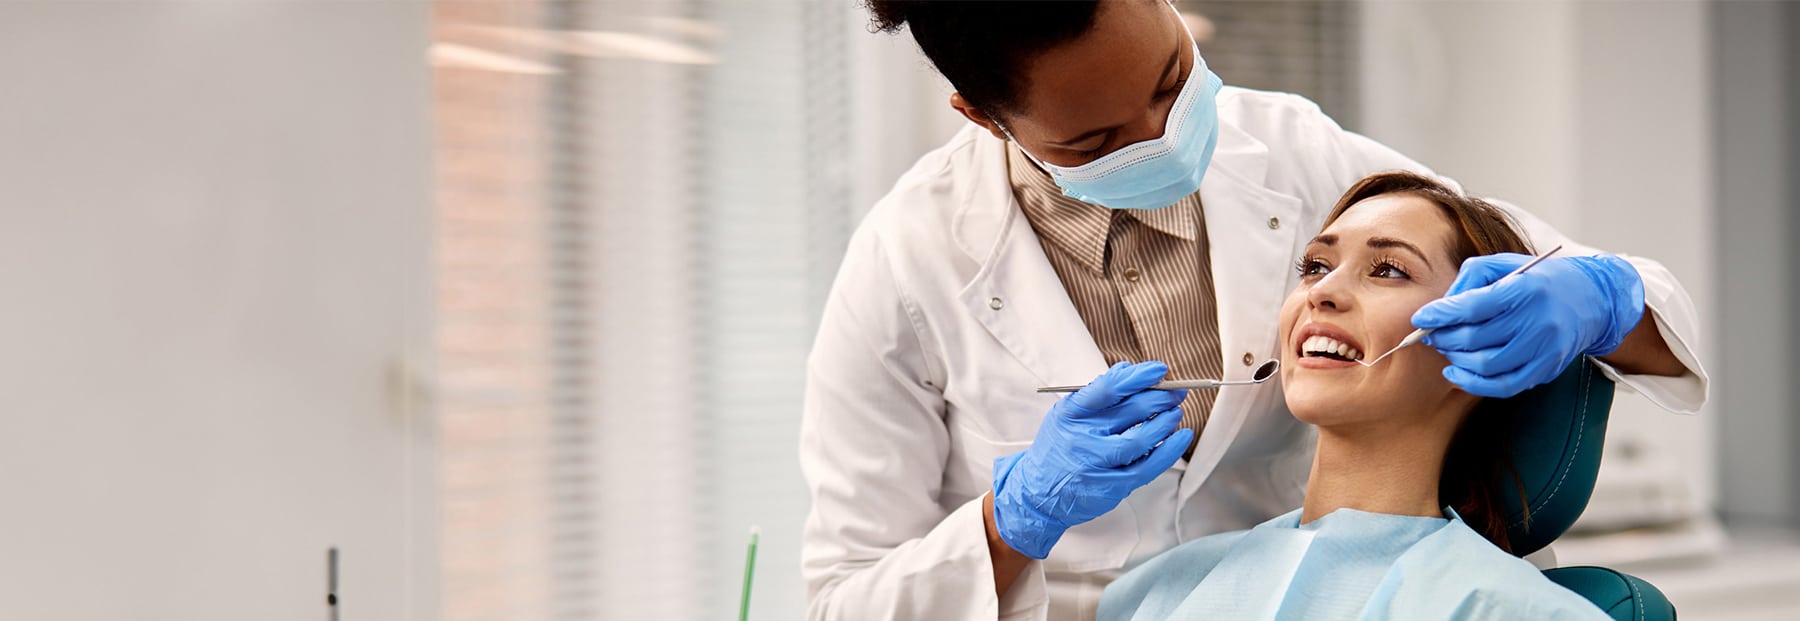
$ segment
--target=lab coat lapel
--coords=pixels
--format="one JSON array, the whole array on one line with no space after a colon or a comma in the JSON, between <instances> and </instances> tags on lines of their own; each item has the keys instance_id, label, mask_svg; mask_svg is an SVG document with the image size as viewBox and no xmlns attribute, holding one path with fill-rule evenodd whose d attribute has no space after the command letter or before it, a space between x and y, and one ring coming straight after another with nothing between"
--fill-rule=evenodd
<instances>
[{"instance_id":1,"label":"lab coat lapel","mask_svg":"<svg viewBox=\"0 0 1800 621\"><path fill-rule=\"evenodd\" d=\"M1017 203L1006 180L1004 142L983 139L977 145L982 151L970 160L973 176L968 195L957 197L965 206L952 225L956 245L983 265L958 295L961 305L1021 364L1044 384L1082 384L1105 370L1105 362ZM1218 311L1221 347L1227 379L1246 376L1250 369L1241 363L1241 356L1250 352L1254 364L1276 355L1277 314L1284 298L1303 205L1299 199L1264 187L1269 151L1264 144L1231 125L1223 125L1216 153L1201 188ZM1200 489L1254 412L1279 408L1280 388L1273 382L1255 386L1222 389L1181 482L1179 497L1184 502ZM1271 228L1271 218L1283 225Z\"/></svg>"},{"instance_id":2,"label":"lab coat lapel","mask_svg":"<svg viewBox=\"0 0 1800 621\"><path fill-rule=\"evenodd\" d=\"M982 268L957 296L963 306L1006 350L1044 384L1085 384L1106 369L1105 361L1044 252L1037 237L1017 203L1006 177L1004 142L982 139L977 147L983 151L972 159L975 168L972 194L964 199L965 208L953 230L958 246L982 262ZM998 390L1028 390L1033 387L994 387Z\"/></svg>"},{"instance_id":3,"label":"lab coat lapel","mask_svg":"<svg viewBox=\"0 0 1800 621\"><path fill-rule=\"evenodd\" d=\"M1214 281L1224 374L1227 379L1246 378L1254 365L1279 354L1276 344L1278 313L1287 292L1288 274L1301 218L1302 200L1270 189L1264 184L1268 163L1268 147L1232 125L1223 125L1216 155L1200 187ZM1185 502L1213 472L1250 417L1274 408L1281 395L1277 381L1259 385L1223 388L1217 396L1210 418L1193 452L1178 497ZM1241 362L1246 353L1253 359L1250 367Z\"/></svg>"}]
</instances>

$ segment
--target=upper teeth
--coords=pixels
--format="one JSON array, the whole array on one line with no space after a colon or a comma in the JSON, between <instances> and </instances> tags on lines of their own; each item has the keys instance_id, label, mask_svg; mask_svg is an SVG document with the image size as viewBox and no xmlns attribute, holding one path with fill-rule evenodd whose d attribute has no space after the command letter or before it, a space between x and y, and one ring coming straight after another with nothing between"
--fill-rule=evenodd
<instances>
[{"instance_id":1,"label":"upper teeth","mask_svg":"<svg viewBox=\"0 0 1800 621\"><path fill-rule=\"evenodd\" d=\"M1334 354L1352 360L1360 359L1362 353L1345 343L1332 338L1320 335L1315 335L1305 340L1301 348L1303 354L1318 353L1325 353Z\"/></svg>"}]
</instances>

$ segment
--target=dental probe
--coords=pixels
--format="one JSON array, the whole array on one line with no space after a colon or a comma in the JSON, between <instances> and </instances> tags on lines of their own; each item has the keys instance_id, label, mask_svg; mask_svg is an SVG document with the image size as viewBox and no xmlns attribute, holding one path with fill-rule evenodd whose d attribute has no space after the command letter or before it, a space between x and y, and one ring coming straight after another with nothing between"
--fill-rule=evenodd
<instances>
[{"instance_id":1,"label":"dental probe","mask_svg":"<svg viewBox=\"0 0 1800 621\"><path fill-rule=\"evenodd\" d=\"M1419 343L1427 335L1433 330L1420 328L1413 331L1406 336L1394 347L1371 361L1355 360L1358 364L1367 367L1371 367L1385 358L1403 348ZM1485 286L1491 286L1523 272L1549 257L1562 249L1563 245L1558 245Z\"/></svg>"}]
</instances>

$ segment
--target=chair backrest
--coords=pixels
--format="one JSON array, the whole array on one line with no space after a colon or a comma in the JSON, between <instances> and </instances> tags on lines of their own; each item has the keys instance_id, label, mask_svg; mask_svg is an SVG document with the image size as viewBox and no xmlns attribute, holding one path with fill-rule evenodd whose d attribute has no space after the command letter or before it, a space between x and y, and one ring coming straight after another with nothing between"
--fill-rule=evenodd
<instances>
[{"instance_id":1,"label":"chair backrest","mask_svg":"<svg viewBox=\"0 0 1800 621\"><path fill-rule=\"evenodd\" d=\"M1629 574L1601 567L1582 566L1551 569L1543 572L1546 577L1561 586L1583 596L1616 621L1673 621L1677 618L1676 609L1663 593L1653 585Z\"/></svg>"},{"instance_id":2,"label":"chair backrest","mask_svg":"<svg viewBox=\"0 0 1800 621\"><path fill-rule=\"evenodd\" d=\"M1555 380L1506 400L1487 400L1481 407L1498 409L1487 414L1509 416L1514 426L1512 455L1520 486L1504 483L1500 486L1507 513L1509 539L1515 553L1522 556L1542 549L1564 533L1583 512L1593 492L1603 449L1607 422L1615 385L1584 357L1575 361ZM1547 578L1591 601L1610 617L1620 621L1672 621L1677 617L1673 604L1653 585L1628 574L1601 567L1563 567L1544 571Z\"/></svg>"},{"instance_id":3,"label":"chair backrest","mask_svg":"<svg viewBox=\"0 0 1800 621\"><path fill-rule=\"evenodd\" d=\"M1555 380L1505 400L1490 400L1480 407L1500 409L1514 421L1513 461L1521 486L1501 483L1502 505L1507 508L1508 535L1515 554L1522 556L1540 550L1563 534L1584 510L1592 494L1601 459L1607 421L1615 386L1586 357L1578 358Z\"/></svg>"}]
</instances>

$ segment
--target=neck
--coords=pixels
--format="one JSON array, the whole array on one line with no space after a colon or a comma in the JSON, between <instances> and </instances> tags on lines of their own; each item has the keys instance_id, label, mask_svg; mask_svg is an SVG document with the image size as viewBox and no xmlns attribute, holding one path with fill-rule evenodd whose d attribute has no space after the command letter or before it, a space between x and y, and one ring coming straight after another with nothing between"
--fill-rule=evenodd
<instances>
[{"instance_id":1,"label":"neck","mask_svg":"<svg viewBox=\"0 0 1800 621\"><path fill-rule=\"evenodd\" d=\"M1372 429L1320 428L1317 448L1303 507L1301 522L1307 523L1341 508L1384 514L1442 517L1442 507L1438 501L1439 480L1449 436L1435 425L1404 424Z\"/></svg>"}]
</instances>

